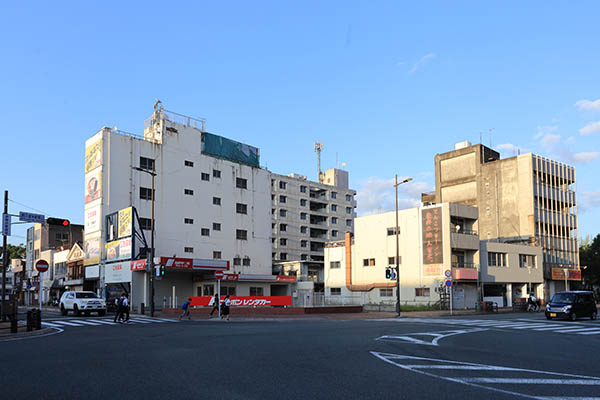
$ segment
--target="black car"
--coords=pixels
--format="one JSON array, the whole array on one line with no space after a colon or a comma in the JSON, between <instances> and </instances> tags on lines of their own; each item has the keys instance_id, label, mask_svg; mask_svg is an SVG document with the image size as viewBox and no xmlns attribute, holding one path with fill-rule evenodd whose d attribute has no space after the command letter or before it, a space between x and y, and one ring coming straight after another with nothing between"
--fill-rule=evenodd
<instances>
[{"instance_id":1,"label":"black car","mask_svg":"<svg viewBox=\"0 0 600 400\"><path fill-rule=\"evenodd\" d=\"M568 318L574 321L580 317L589 317L594 321L597 317L597 309L593 294L591 291L570 291L568 292L560 292L555 294L550 302L546 307L545 315L547 319L558 318Z\"/></svg>"}]
</instances>

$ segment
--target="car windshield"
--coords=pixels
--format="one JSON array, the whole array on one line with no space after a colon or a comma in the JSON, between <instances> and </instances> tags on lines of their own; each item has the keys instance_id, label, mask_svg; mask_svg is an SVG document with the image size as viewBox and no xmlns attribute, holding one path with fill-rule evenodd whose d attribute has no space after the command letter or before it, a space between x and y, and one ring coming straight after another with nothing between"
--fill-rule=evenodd
<instances>
[{"instance_id":1,"label":"car windshield","mask_svg":"<svg viewBox=\"0 0 600 400\"><path fill-rule=\"evenodd\" d=\"M76 293L76 298L97 298L96 294L91 292L84 292L80 293Z\"/></svg>"},{"instance_id":2,"label":"car windshield","mask_svg":"<svg viewBox=\"0 0 600 400\"><path fill-rule=\"evenodd\" d=\"M553 296L552 301L554 303L561 303L572 304L574 300L575 295L572 293L558 293Z\"/></svg>"}]
</instances>

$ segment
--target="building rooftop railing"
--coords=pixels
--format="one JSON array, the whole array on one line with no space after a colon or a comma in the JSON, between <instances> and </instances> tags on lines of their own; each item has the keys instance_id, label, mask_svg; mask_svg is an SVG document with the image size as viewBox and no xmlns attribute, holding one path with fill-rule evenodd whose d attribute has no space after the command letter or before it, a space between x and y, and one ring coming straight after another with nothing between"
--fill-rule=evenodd
<instances>
[{"instance_id":1,"label":"building rooftop railing","mask_svg":"<svg viewBox=\"0 0 600 400\"><path fill-rule=\"evenodd\" d=\"M144 135L142 135L125 131L114 128L112 130L113 133L125 136L132 137L138 139L144 139Z\"/></svg>"}]
</instances>

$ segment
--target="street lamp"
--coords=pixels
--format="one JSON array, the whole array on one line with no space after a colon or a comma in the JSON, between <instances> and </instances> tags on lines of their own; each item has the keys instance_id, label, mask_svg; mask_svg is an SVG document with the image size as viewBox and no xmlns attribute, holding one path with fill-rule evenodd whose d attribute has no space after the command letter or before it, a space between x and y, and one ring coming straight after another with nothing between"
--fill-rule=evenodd
<instances>
[{"instance_id":1,"label":"street lamp","mask_svg":"<svg viewBox=\"0 0 600 400\"><path fill-rule=\"evenodd\" d=\"M151 243L149 268L150 270L150 316L154 317L155 306L154 299L154 254L155 248L154 244L155 230L155 217L154 213L155 201L155 178L156 176L155 165L153 161L152 166L152 170L136 167L132 167L136 170L150 174L152 178L151 191L152 204L151 213Z\"/></svg>"},{"instance_id":2,"label":"street lamp","mask_svg":"<svg viewBox=\"0 0 600 400\"><path fill-rule=\"evenodd\" d=\"M395 229L396 243L396 255L395 259L396 269L396 278L397 282L396 286L397 292L397 298L396 311L399 317L400 315L400 281L399 258L399 233L398 210L398 186L405 183L412 181L412 178L408 178L398 183L398 177L396 173L395 178L395 185L394 183L395 191L396 206L395 213L396 225Z\"/></svg>"}]
</instances>

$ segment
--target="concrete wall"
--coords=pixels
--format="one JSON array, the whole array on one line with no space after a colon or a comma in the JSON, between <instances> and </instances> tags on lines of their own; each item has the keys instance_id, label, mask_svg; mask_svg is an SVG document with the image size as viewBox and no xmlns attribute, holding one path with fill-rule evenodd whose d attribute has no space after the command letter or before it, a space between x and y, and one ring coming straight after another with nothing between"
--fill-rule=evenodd
<instances>
[{"instance_id":1,"label":"concrete wall","mask_svg":"<svg viewBox=\"0 0 600 400\"><path fill-rule=\"evenodd\" d=\"M543 283L542 250L540 247L485 241L481 241L481 262L482 268L481 273L483 282L490 283ZM488 266L488 252L505 253L507 258L507 267L494 267ZM519 258L520 254L532 255L536 257L536 268L520 268Z\"/></svg>"}]
</instances>

